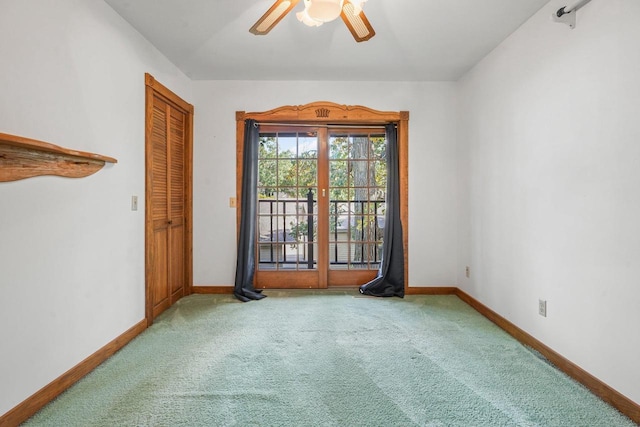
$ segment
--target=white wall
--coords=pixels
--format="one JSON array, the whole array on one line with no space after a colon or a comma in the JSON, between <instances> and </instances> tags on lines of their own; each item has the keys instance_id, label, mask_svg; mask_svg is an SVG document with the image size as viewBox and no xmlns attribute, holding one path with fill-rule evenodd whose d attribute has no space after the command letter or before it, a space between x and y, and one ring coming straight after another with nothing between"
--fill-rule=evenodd
<instances>
[{"instance_id":1,"label":"white wall","mask_svg":"<svg viewBox=\"0 0 640 427\"><path fill-rule=\"evenodd\" d=\"M567 2L552 1L481 62L459 82L460 133L460 245L458 275L461 287L480 301L633 400L640 403L640 371L637 364L640 353L638 263L640 259L640 3L636 0L593 1L578 12L576 29L550 21L550 14ZM548 317L537 314L539 297L548 301ZM465 265L471 266L471 279L464 278Z\"/></svg>"},{"instance_id":2,"label":"white wall","mask_svg":"<svg viewBox=\"0 0 640 427\"><path fill-rule=\"evenodd\" d=\"M409 281L411 286L454 286L456 282L456 194L455 83L338 82L205 81L193 83L195 112L194 141L194 285L232 285L234 281L236 253L236 224L235 209L229 207L228 198L235 196L236 156L235 111L265 111L285 105L298 105L318 101L327 101L350 105L354 104L387 111L410 110L409 136Z\"/></svg>"},{"instance_id":3,"label":"white wall","mask_svg":"<svg viewBox=\"0 0 640 427\"><path fill-rule=\"evenodd\" d=\"M115 157L119 161L86 178L39 177L0 185L0 414L4 413L144 318L144 73L148 72L189 101L191 82L101 0L0 0L0 132L42 140L66 147ZM138 195L141 203L137 212L130 211L130 195Z\"/></svg>"}]
</instances>

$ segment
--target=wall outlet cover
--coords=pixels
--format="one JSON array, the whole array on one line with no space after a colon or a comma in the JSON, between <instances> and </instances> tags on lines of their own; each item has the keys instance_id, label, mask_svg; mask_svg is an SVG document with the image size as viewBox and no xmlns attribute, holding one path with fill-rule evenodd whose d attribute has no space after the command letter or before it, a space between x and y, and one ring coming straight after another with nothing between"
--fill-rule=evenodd
<instances>
[{"instance_id":1,"label":"wall outlet cover","mask_svg":"<svg viewBox=\"0 0 640 427\"><path fill-rule=\"evenodd\" d=\"M547 315L547 301L545 300L539 299L539 314L544 317L548 316Z\"/></svg>"}]
</instances>

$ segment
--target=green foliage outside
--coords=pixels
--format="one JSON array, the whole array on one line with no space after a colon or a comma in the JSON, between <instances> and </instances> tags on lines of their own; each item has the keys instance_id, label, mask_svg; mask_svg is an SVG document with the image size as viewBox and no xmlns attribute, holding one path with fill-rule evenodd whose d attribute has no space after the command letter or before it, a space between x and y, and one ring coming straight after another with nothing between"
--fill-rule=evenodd
<instances>
[{"instance_id":1,"label":"green foliage outside","mask_svg":"<svg viewBox=\"0 0 640 427\"><path fill-rule=\"evenodd\" d=\"M374 212L373 203L347 203L355 201L384 201L387 175L385 153L386 144L384 136L354 135L331 136L329 143L329 173L330 185L329 196L331 201L341 201L345 203L331 204L330 221L330 229L333 233L339 225L338 220L350 211L355 220L350 229L352 241L363 240L373 241L374 230L377 226L376 217L382 212ZM317 200L317 161L318 153L316 136L308 137L303 133L260 134L259 159L258 198L265 200L295 200L306 201L309 188ZM295 220L290 222L289 234L297 241L308 233L306 221ZM366 254L357 254L361 259ZM382 236L379 228L377 235Z\"/></svg>"},{"instance_id":2,"label":"green foliage outside","mask_svg":"<svg viewBox=\"0 0 640 427\"><path fill-rule=\"evenodd\" d=\"M386 183L385 140L383 136L371 137L351 137L351 145L348 136L339 136L330 138L330 200L366 200L370 199L363 187L376 187L374 199L382 199ZM317 170L317 149L298 149L292 144L284 144L286 148L278 147L278 141L296 138L294 134L276 135L271 133L260 136L258 190L260 199L279 197L305 199L309 188L316 192Z\"/></svg>"}]
</instances>

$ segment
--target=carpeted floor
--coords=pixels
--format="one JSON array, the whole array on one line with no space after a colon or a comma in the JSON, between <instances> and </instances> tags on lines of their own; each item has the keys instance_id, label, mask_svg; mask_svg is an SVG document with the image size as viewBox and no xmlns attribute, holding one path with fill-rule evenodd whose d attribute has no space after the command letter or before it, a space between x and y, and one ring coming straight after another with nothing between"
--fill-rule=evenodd
<instances>
[{"instance_id":1,"label":"carpeted floor","mask_svg":"<svg viewBox=\"0 0 640 427\"><path fill-rule=\"evenodd\" d=\"M161 316L152 327L28 421L27 426L490 426L631 426L635 424L496 327L455 296L409 296L404 299L371 298L344 291L271 291L265 300L243 304L226 295L192 295L181 300Z\"/></svg>"}]
</instances>

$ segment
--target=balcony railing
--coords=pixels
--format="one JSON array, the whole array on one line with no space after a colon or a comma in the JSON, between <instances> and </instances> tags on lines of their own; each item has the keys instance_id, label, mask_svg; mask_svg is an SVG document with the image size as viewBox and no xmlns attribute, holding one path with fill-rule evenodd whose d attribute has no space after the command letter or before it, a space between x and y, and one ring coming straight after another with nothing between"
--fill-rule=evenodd
<instances>
[{"instance_id":1,"label":"balcony railing","mask_svg":"<svg viewBox=\"0 0 640 427\"><path fill-rule=\"evenodd\" d=\"M317 261L314 255L317 250L314 209L317 201L313 197L313 193L309 192L306 199L259 199L259 265L261 270L280 269L314 269ZM384 206L385 200L330 200L330 219L329 264L335 268L378 268L381 260L382 230L384 226L384 215L380 210Z\"/></svg>"}]
</instances>

